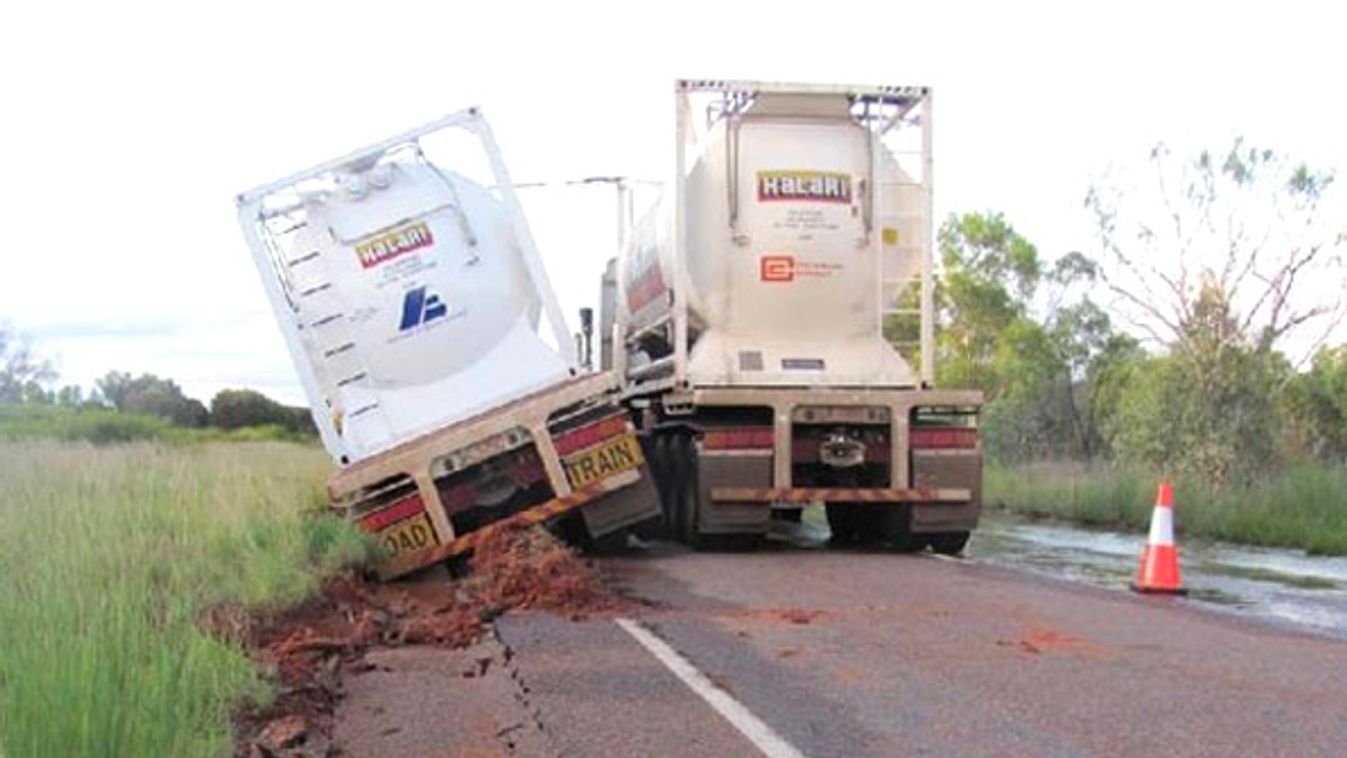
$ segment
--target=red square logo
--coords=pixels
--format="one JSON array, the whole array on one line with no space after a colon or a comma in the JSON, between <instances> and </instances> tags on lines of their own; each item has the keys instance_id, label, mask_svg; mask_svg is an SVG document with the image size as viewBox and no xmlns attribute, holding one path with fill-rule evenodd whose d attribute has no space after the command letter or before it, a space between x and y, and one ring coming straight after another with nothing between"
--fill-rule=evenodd
<instances>
[{"instance_id":1,"label":"red square logo","mask_svg":"<svg viewBox=\"0 0 1347 758\"><path fill-rule=\"evenodd\" d=\"M762 257L760 261L760 279L764 282L792 282L795 274L795 260L793 256L783 255L768 255Z\"/></svg>"}]
</instances>

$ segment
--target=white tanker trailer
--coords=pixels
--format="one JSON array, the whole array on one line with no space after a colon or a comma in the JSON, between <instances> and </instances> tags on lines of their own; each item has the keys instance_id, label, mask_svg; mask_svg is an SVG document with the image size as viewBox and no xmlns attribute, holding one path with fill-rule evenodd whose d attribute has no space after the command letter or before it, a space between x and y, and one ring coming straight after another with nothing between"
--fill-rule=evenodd
<instances>
[{"instance_id":1,"label":"white tanker trailer","mask_svg":"<svg viewBox=\"0 0 1347 758\"><path fill-rule=\"evenodd\" d=\"M683 80L676 85L677 139L674 185L626 236L617 265L606 277L600 333L613 332L602 352L624 379L627 400L637 411L668 529L693 545L710 535L763 535L772 517L795 519L810 502L824 502L835 540L846 542L887 541L902 549L961 550L980 515L981 449L976 420L982 397L976 392L932 388L934 351L931 264L931 91L923 87L856 87ZM884 338L885 318L902 320L921 337L915 349L903 355Z\"/></svg>"},{"instance_id":2,"label":"white tanker trailer","mask_svg":"<svg viewBox=\"0 0 1347 758\"><path fill-rule=\"evenodd\" d=\"M488 125L476 109L469 109L237 197L239 219L306 393L324 445L341 468L328 485L334 504L388 545L390 556L379 568L385 579L472 549L487 523L544 521L564 515L581 539L624 538L626 528L659 514L630 416L618 402L619 380L612 372L584 373ZM449 169L447 165L479 166L481 182ZM453 156L451 164L437 158L439 149ZM551 334L538 330L544 315Z\"/></svg>"}]
</instances>

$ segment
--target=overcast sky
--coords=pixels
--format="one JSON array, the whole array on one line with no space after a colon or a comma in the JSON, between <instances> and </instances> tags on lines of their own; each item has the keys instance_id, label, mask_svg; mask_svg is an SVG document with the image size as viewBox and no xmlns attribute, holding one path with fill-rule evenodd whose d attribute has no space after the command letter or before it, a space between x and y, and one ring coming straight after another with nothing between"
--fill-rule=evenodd
<instances>
[{"instance_id":1,"label":"overcast sky","mask_svg":"<svg viewBox=\"0 0 1347 758\"><path fill-rule=\"evenodd\" d=\"M1082 200L1090 182L1113 166L1140 163L1157 139L1184 149L1225 146L1236 133L1326 168L1347 169L1347 110L1341 81L1343 20L1337 12L1299 3L1061 3L772 2L750 11L730 2L622 3L296 3L231 1L227 3L9 3L0 14L0 92L4 102L0 314L57 361L65 382L86 384L111 368L170 376L203 400L224 386L251 386L293 403L303 399L233 214L233 194L468 105L483 105L516 181L559 182L598 174L663 179L672 161L672 81L679 77L933 85L936 91L937 213L998 208L1050 259L1094 242ZM605 188L529 191L530 219L568 316L595 299L599 269L613 251L612 197Z\"/></svg>"}]
</instances>

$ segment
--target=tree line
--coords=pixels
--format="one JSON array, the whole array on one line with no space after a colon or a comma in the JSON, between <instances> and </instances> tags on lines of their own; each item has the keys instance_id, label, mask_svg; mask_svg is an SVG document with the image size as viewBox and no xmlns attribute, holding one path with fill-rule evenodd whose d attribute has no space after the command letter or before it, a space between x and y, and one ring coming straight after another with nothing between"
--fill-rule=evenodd
<instances>
[{"instance_id":1,"label":"tree line","mask_svg":"<svg viewBox=\"0 0 1347 758\"><path fill-rule=\"evenodd\" d=\"M999 212L953 215L939 228L938 247L942 268L937 281L937 385L982 389L987 400L982 421L986 451L994 461L1011 464L1042 460L1119 461L1173 474L1195 475L1217 486L1267 475L1292 462L1307 460L1339 465L1347 461L1347 346L1325 342L1342 320L1347 291L1343 260L1347 239L1342 219L1324 218L1320 208L1334 177L1237 139L1229 149L1179 159L1161 144L1152 151L1147 167L1153 186L1139 190L1106 183L1091 189L1084 203L1099 229L1097 250L1067 253L1050 262ZM885 330L897 342L914 340L917 326L911 317L890 317ZM1294 339L1302 348L1298 357L1283 351Z\"/></svg>"},{"instance_id":2,"label":"tree line","mask_svg":"<svg viewBox=\"0 0 1347 758\"><path fill-rule=\"evenodd\" d=\"M183 429L212 427L228 430L275 425L293 434L316 436L317 432L308 408L287 406L250 389L226 389L217 392L208 405L188 396L175 381L146 373L138 375L112 370L97 380L89 393L77 385L53 386L58 376L50 362L39 357L27 341L19 338L13 330L0 326L0 404L61 407L76 409L111 409L123 413L159 417Z\"/></svg>"}]
</instances>

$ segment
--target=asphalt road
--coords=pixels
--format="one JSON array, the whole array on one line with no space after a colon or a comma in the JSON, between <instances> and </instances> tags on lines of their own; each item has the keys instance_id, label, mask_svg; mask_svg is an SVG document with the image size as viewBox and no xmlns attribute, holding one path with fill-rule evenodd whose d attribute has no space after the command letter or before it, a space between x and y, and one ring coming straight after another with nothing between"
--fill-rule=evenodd
<instances>
[{"instance_id":1,"label":"asphalt road","mask_svg":"<svg viewBox=\"0 0 1347 758\"><path fill-rule=\"evenodd\" d=\"M470 651L403 649L375 658L368 673L350 678L336 737L347 755L783 756L1020 755L1342 755L1347 744L1347 642L1218 613L1181 599L1140 597L980 563L918 556L811 549L779 545L754 553L698 553L659 543L644 551L602 562L615 583L635 603L625 616L573 621L542 613L512 613L495 621L495 634Z\"/></svg>"},{"instance_id":2,"label":"asphalt road","mask_svg":"<svg viewBox=\"0 0 1347 758\"><path fill-rule=\"evenodd\" d=\"M635 618L799 754L816 756L893 755L1341 755L1347 743L1347 643L1207 612L1180 599L1136 597L978 564L916 556L780 548L754 553L694 553L660 544L641 554L605 561L619 587L642 604ZM611 618L572 622L538 613L501 618L497 629L535 721L559 755L757 755L755 744Z\"/></svg>"}]
</instances>

